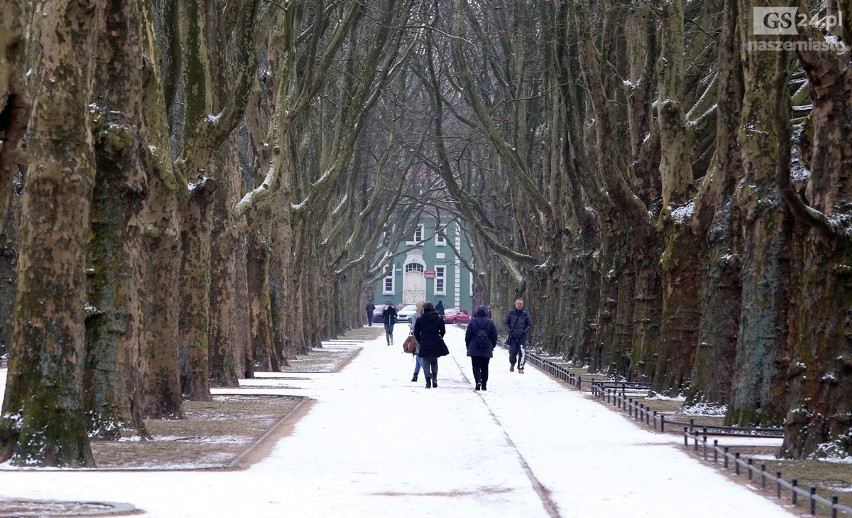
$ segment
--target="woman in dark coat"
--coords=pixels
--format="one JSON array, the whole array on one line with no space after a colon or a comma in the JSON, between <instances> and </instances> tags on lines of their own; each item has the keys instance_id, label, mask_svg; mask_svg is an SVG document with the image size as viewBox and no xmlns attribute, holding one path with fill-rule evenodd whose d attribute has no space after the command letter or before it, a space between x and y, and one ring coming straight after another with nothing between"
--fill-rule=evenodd
<instances>
[{"instance_id":1,"label":"woman in dark coat","mask_svg":"<svg viewBox=\"0 0 852 518\"><path fill-rule=\"evenodd\" d=\"M444 354L442 350L443 338L446 331L443 319L436 313L433 303L427 302L423 305L423 313L416 321L414 327L414 336L419 346L418 354L422 360L423 373L426 379L426 388L437 387L438 357Z\"/></svg>"},{"instance_id":2,"label":"woman in dark coat","mask_svg":"<svg viewBox=\"0 0 852 518\"><path fill-rule=\"evenodd\" d=\"M465 334L465 342L467 346L467 354L471 359L473 374L476 386L474 390L487 390L488 372L489 363L498 339L496 325L488 316L488 310L483 304L476 308L473 319L468 323Z\"/></svg>"}]
</instances>

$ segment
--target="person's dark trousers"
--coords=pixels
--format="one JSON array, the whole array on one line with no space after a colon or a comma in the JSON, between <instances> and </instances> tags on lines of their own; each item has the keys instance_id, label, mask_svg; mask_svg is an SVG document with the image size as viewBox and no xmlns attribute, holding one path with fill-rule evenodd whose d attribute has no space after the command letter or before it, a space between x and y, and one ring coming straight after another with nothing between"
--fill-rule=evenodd
<instances>
[{"instance_id":1,"label":"person's dark trousers","mask_svg":"<svg viewBox=\"0 0 852 518\"><path fill-rule=\"evenodd\" d=\"M424 374L426 381L426 388L431 388L433 384L437 387L438 357L422 357L422 365Z\"/></svg>"},{"instance_id":2,"label":"person's dark trousers","mask_svg":"<svg viewBox=\"0 0 852 518\"><path fill-rule=\"evenodd\" d=\"M509 358L511 366L517 363L520 350L520 347L517 340L513 338L510 338L509 343Z\"/></svg>"},{"instance_id":3,"label":"person's dark trousers","mask_svg":"<svg viewBox=\"0 0 852 518\"><path fill-rule=\"evenodd\" d=\"M367 318L368 326L372 326L372 322L373 316L371 311L367 310L366 313Z\"/></svg>"},{"instance_id":4,"label":"person's dark trousers","mask_svg":"<svg viewBox=\"0 0 852 518\"><path fill-rule=\"evenodd\" d=\"M480 357L472 356L471 360L474 378L477 387L481 387L484 389L488 380L490 358L486 357Z\"/></svg>"}]
</instances>

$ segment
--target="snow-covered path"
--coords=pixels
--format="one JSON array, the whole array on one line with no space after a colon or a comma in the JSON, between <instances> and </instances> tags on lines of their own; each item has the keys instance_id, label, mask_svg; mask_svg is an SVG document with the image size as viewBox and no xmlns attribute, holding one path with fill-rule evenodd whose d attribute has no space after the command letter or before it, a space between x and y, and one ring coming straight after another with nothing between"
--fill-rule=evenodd
<instances>
[{"instance_id":1,"label":"snow-covered path","mask_svg":"<svg viewBox=\"0 0 852 518\"><path fill-rule=\"evenodd\" d=\"M299 375L308 379L287 381L300 388L290 391L317 399L311 409L262 461L241 472L75 472L52 470L22 471L3 466L0 472L0 497L127 502L155 517L198 517L241 516L266 517L362 516L371 518L409 516L469 517L489 515L535 517L559 516L610 517L786 517L793 516L771 500L733 482L681 450L676 437L657 435L571 389L566 388L528 364L525 374L509 373L507 353L498 348L492 361L488 392L473 391L469 360L464 354L462 329L447 326L451 356L439 359L439 388L426 390L423 382L410 382L414 360L397 346L387 347L382 339L361 344L362 352L339 373ZM407 332L401 323L395 332L400 342Z\"/></svg>"}]
</instances>

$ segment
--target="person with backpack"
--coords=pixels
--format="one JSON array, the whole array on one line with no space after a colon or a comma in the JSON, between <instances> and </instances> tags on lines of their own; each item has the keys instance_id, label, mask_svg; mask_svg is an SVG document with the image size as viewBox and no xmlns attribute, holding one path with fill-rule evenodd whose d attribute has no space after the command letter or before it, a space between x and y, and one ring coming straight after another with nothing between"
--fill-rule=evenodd
<instances>
[{"instance_id":1,"label":"person with backpack","mask_svg":"<svg viewBox=\"0 0 852 518\"><path fill-rule=\"evenodd\" d=\"M382 319L385 331L387 345L389 346L393 345L393 335L394 325L396 324L398 312L396 308L392 303L392 301L388 300L382 311Z\"/></svg>"},{"instance_id":2,"label":"person with backpack","mask_svg":"<svg viewBox=\"0 0 852 518\"><path fill-rule=\"evenodd\" d=\"M519 298L515 302L515 308L508 312L504 320L504 325L508 333L508 337L506 342L509 347L510 359L510 372L514 371L517 358L518 372L523 375L526 356L527 335L532 325L531 317L524 309L524 300Z\"/></svg>"},{"instance_id":3,"label":"person with backpack","mask_svg":"<svg viewBox=\"0 0 852 518\"><path fill-rule=\"evenodd\" d=\"M487 390L489 360L493 357L493 351L497 344L498 336L496 325L488 316L488 311L485 305L479 305L474 312L474 318L467 324L465 335L465 342L467 346L467 354L471 359L472 366L475 383L475 390Z\"/></svg>"}]
</instances>

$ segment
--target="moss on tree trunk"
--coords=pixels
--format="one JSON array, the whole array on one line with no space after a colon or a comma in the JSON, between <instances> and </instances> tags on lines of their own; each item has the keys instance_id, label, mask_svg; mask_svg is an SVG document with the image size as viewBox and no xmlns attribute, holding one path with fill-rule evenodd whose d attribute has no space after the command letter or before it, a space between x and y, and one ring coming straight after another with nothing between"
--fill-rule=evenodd
<instances>
[{"instance_id":1,"label":"moss on tree trunk","mask_svg":"<svg viewBox=\"0 0 852 518\"><path fill-rule=\"evenodd\" d=\"M100 9L87 7L79 2L58 0L45 7L46 15L38 18L32 38L40 51L33 55L33 95L36 100L30 121L29 164L24 186L18 288L14 319L14 330L0 436L5 458L17 465L60 466L94 466L85 423L82 390L85 333L84 324L86 249L92 192L95 181L95 162L88 119L88 105L92 95L90 77Z\"/></svg>"}]
</instances>

